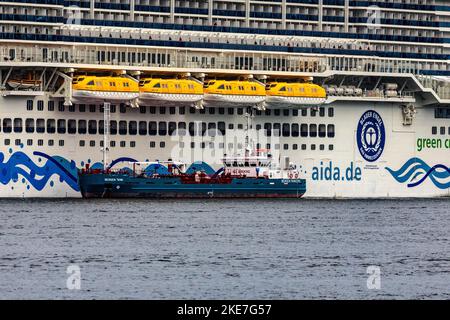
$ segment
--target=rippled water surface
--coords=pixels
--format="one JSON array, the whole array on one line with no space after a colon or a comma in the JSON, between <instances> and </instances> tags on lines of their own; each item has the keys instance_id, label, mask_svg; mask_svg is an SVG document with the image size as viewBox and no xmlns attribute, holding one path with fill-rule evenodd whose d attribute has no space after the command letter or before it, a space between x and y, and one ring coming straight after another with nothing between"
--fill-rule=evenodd
<instances>
[{"instance_id":1,"label":"rippled water surface","mask_svg":"<svg viewBox=\"0 0 450 320\"><path fill-rule=\"evenodd\" d=\"M310 298L343 299L401 298L450 299L450 199L436 200L392 200L324 201L320 200L170 201L103 200L99 201L69 200L0 200L0 298L105 299L298 299ZM78 265L81 271L81 290L68 290L66 269L71 265ZM367 266L378 266L381 271L381 290L367 289Z\"/></svg>"}]
</instances>

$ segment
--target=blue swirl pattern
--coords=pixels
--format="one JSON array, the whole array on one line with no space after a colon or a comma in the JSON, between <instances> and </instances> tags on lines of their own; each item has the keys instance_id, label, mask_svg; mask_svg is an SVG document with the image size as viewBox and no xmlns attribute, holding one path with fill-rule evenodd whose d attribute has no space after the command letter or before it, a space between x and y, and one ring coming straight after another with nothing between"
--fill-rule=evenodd
<instances>
[{"instance_id":1,"label":"blue swirl pattern","mask_svg":"<svg viewBox=\"0 0 450 320\"><path fill-rule=\"evenodd\" d=\"M442 164L438 164L432 167L429 166L426 162L419 158L412 158L406 162L400 169L396 171L390 168L386 167L386 169L394 178L397 182L402 183L408 183L409 188L417 187L423 183L429 178L437 188L444 190L450 188L450 168Z\"/></svg>"},{"instance_id":2,"label":"blue swirl pattern","mask_svg":"<svg viewBox=\"0 0 450 320\"><path fill-rule=\"evenodd\" d=\"M11 182L18 182L19 176L23 177L22 183L29 183L28 188L29 190L31 184L36 190L41 191L46 187L53 175L59 175L59 182L66 183L75 191L79 191L76 165L74 161L69 162L69 161L61 157L52 157L46 154L39 152L34 152L33 154L38 157L38 162L42 161L42 158L46 160L45 164L42 166L37 165L34 161L23 152L20 151L12 153L8 161L4 162L5 158L4 154L0 152L0 183L7 185ZM52 180L49 185L53 186Z\"/></svg>"}]
</instances>

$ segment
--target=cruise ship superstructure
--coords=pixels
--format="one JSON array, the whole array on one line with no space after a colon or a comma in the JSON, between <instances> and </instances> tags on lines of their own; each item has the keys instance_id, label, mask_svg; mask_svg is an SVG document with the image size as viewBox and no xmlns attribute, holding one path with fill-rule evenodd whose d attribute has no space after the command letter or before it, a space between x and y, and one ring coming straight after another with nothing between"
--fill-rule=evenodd
<instances>
[{"instance_id":1,"label":"cruise ship superstructure","mask_svg":"<svg viewBox=\"0 0 450 320\"><path fill-rule=\"evenodd\" d=\"M137 162L166 162L171 158L212 171L220 170L222 157L238 153L247 145L246 134L250 133L252 149L268 151L281 167L292 162L299 164L300 173L307 182L305 197L358 198L409 197L449 197L450 192L450 5L447 1L401 0L377 1L323 0L116 0L110 1L16 0L0 2L0 197L81 197L77 173L80 168L126 168Z\"/></svg>"}]
</instances>

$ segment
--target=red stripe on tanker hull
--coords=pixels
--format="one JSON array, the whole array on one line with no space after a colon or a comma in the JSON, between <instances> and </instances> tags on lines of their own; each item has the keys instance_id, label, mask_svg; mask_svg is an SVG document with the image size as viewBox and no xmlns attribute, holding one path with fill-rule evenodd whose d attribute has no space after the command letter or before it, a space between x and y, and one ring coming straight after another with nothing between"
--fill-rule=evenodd
<instances>
[{"instance_id":1,"label":"red stripe on tanker hull","mask_svg":"<svg viewBox=\"0 0 450 320\"><path fill-rule=\"evenodd\" d=\"M101 194L99 193L83 193L82 196L87 199L92 198L120 198L129 199L133 198L152 199L203 199L214 198L229 199L262 198L279 198L292 199L301 198L304 194L304 192L292 193L238 193L234 194L230 193L219 193L209 194L201 193L203 194L195 193L179 193L175 192L155 193L110 193L106 192Z\"/></svg>"}]
</instances>

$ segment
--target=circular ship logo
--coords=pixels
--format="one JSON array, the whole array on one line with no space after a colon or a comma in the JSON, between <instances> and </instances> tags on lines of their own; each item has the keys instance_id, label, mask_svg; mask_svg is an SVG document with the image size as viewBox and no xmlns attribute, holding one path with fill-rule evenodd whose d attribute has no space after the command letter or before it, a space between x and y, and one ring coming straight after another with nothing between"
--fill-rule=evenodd
<instances>
[{"instance_id":1,"label":"circular ship logo","mask_svg":"<svg viewBox=\"0 0 450 320\"><path fill-rule=\"evenodd\" d=\"M384 150L385 144L385 129L383 121L380 115L376 111L370 110L363 114L363 115L359 121L357 131L357 140L358 148L362 157L367 161L373 162L380 158Z\"/></svg>"}]
</instances>

